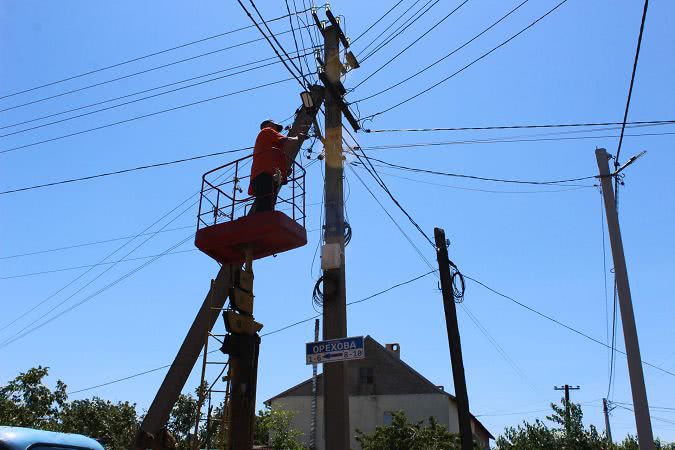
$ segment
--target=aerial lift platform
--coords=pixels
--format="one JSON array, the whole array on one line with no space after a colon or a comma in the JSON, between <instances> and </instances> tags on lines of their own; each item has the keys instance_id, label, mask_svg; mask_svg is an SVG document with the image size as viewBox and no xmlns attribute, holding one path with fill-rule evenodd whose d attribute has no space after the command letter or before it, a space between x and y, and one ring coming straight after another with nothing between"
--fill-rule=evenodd
<instances>
[{"instance_id":1,"label":"aerial lift platform","mask_svg":"<svg viewBox=\"0 0 675 450\"><path fill-rule=\"evenodd\" d=\"M263 327L253 317L253 278L252 261L299 247L306 244L305 215L304 170L295 161L304 139L288 141L284 149L292 174L279 193L276 210L251 214L252 199L243 194L249 181L251 155L207 172L203 177L195 245L222 265L153 401L142 422L132 447L137 450L146 449L162 450L175 448L175 441L166 428L170 413L200 355L207 345L208 336L222 312L227 333L223 338L221 351L229 356L227 382L228 387L226 411L227 450L251 450L253 443L258 356L260 341L258 331ZM324 87L312 86L302 95L303 105L296 111L295 119L288 132L290 137L308 134L324 99ZM200 386L199 406L203 405L203 393ZM200 448L196 438L193 448Z\"/></svg>"}]
</instances>

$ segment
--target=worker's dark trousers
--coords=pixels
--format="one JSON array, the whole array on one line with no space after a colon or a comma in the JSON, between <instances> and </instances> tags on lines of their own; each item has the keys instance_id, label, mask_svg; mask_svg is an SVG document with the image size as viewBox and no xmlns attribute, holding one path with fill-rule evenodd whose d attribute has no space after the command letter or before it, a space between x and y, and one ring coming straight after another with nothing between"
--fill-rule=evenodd
<instances>
[{"instance_id":1,"label":"worker's dark trousers","mask_svg":"<svg viewBox=\"0 0 675 450\"><path fill-rule=\"evenodd\" d=\"M272 211L276 202L277 192L277 185L274 181L273 175L266 173L261 173L252 180L252 188L255 199L252 207L254 212Z\"/></svg>"}]
</instances>

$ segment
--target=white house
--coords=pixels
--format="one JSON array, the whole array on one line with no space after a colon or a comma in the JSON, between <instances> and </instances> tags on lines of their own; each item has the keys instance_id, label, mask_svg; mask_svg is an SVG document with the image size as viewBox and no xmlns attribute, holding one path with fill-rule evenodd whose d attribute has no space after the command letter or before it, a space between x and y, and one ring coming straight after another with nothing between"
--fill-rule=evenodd
<instances>
[{"instance_id":1,"label":"white house","mask_svg":"<svg viewBox=\"0 0 675 450\"><path fill-rule=\"evenodd\" d=\"M373 432L375 427L390 423L393 412L402 410L410 421L417 422L433 417L452 432L458 432L458 419L456 398L428 380L400 359L400 346L396 344L387 344L386 348L367 335L365 342L365 359L346 362L346 375L348 379L351 449L361 450L355 438L357 429L367 433ZM282 408L294 412L293 427L304 433L302 438L304 445L309 446L310 427L311 419L312 380L309 379L269 399L264 403L274 408ZM318 388L317 411L317 450L324 450L323 419L323 379L319 374L317 384ZM489 449L489 440L494 438L490 433L476 418L472 416L472 427L474 438L482 448Z\"/></svg>"}]
</instances>

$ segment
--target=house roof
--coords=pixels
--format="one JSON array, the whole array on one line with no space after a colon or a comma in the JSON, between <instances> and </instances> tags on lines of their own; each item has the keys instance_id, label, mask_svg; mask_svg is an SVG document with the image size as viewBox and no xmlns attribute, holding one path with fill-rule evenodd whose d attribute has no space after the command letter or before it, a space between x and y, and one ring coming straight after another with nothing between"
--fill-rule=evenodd
<instances>
[{"instance_id":1,"label":"house roof","mask_svg":"<svg viewBox=\"0 0 675 450\"><path fill-rule=\"evenodd\" d=\"M442 394L447 396L449 401L456 402L456 397L444 391L442 387L437 386L427 379L392 352L387 349L370 336L365 336L365 358L361 360L346 361L346 374L348 382L348 392L349 396L370 395ZM275 399L298 396L311 396L312 379L310 378L264 401L269 405ZM372 368L374 377L376 381L372 386L364 386L358 382L359 368ZM317 395L323 395L322 373L317 376ZM472 420L488 434L493 440L494 438L484 425L477 418L472 415Z\"/></svg>"}]
</instances>

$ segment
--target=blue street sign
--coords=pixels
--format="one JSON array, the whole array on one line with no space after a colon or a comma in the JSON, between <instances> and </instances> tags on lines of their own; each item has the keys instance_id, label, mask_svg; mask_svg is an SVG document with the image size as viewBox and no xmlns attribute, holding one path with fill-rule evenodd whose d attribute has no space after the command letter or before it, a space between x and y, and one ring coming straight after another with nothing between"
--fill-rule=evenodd
<instances>
[{"instance_id":1,"label":"blue street sign","mask_svg":"<svg viewBox=\"0 0 675 450\"><path fill-rule=\"evenodd\" d=\"M358 337L351 337L308 343L306 345L306 364L328 363L332 362L352 360L365 358L364 339L363 335Z\"/></svg>"}]
</instances>

